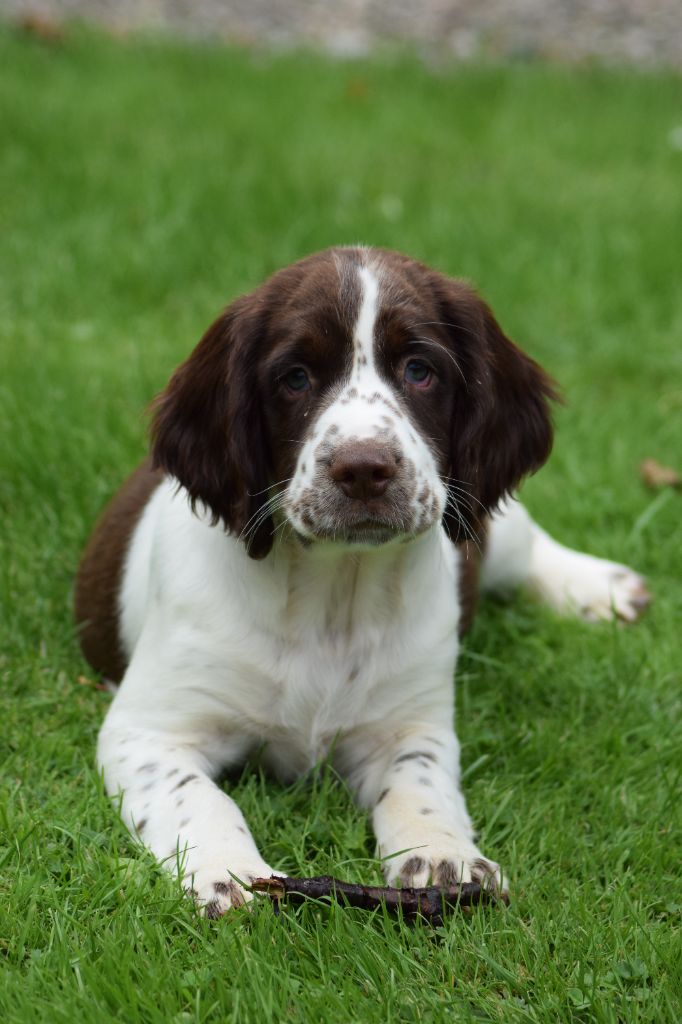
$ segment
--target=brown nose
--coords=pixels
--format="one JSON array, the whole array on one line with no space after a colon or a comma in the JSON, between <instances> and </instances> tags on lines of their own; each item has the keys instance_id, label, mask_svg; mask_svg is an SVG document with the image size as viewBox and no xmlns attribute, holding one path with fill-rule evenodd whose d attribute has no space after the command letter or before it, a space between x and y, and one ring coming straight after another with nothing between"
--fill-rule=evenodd
<instances>
[{"instance_id":1,"label":"brown nose","mask_svg":"<svg viewBox=\"0 0 682 1024\"><path fill-rule=\"evenodd\" d=\"M389 448L373 443L362 443L358 442L345 447L333 457L330 467L330 472L333 479L347 497L364 501L380 497L384 494L391 479L397 474L397 462L395 456Z\"/></svg>"}]
</instances>

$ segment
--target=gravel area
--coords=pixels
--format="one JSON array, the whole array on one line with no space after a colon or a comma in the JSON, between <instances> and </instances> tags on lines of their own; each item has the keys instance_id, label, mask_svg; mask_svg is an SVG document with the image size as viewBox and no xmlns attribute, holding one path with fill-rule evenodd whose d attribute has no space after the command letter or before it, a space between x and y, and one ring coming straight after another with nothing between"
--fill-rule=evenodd
<instances>
[{"instance_id":1,"label":"gravel area","mask_svg":"<svg viewBox=\"0 0 682 1024\"><path fill-rule=\"evenodd\" d=\"M385 42L408 43L429 58L541 58L564 61L597 60L601 62L682 67L682 0L226 0L9 0L0 0L0 15L13 20L31 18L54 23L73 17L84 18L116 32L154 29L183 35L218 38L231 43L279 48L306 45L340 56L363 56Z\"/></svg>"}]
</instances>

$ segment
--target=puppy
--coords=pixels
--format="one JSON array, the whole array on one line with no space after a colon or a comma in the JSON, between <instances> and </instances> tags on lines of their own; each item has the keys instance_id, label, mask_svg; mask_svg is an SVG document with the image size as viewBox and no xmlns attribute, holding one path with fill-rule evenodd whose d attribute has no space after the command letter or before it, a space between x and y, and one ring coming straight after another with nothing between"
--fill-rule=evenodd
<instances>
[{"instance_id":1,"label":"puppy","mask_svg":"<svg viewBox=\"0 0 682 1024\"><path fill-rule=\"evenodd\" d=\"M211 918L249 898L241 883L272 874L237 804L214 780L258 747L277 776L290 781L329 756L371 817L388 884L416 886L478 880L504 888L498 865L479 850L459 782L459 749L454 730L454 675L460 630L469 622L479 580L489 590L523 585L558 610L596 619L634 620L650 599L642 579L626 567L566 549L547 535L509 495L524 476L544 464L553 441L549 405L556 392L548 376L504 335L486 304L467 286L396 253L370 248L334 248L280 271L254 292L237 300L215 321L155 403L152 458L137 469L105 511L82 558L75 591L83 652L94 668L120 685L100 733L97 756L108 792L119 801L126 825L169 869L180 872Z\"/></svg>"}]
</instances>

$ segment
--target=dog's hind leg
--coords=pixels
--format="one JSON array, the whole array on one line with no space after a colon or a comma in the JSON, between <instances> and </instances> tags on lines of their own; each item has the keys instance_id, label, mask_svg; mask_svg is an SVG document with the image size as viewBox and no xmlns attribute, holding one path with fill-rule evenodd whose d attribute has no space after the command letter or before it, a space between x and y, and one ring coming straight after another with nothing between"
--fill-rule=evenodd
<instances>
[{"instance_id":1,"label":"dog's hind leg","mask_svg":"<svg viewBox=\"0 0 682 1024\"><path fill-rule=\"evenodd\" d=\"M482 571L482 585L484 590L500 592L522 587L562 614L576 614L589 621L620 619L633 623L652 600L642 577L627 566L573 550L559 543L534 522L522 504L509 498L489 520Z\"/></svg>"}]
</instances>

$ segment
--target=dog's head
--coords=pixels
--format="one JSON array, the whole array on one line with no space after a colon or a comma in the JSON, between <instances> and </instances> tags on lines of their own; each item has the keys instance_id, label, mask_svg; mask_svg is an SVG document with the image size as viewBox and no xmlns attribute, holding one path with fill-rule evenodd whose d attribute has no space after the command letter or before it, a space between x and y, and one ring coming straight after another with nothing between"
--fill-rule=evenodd
<instances>
[{"instance_id":1,"label":"dog's head","mask_svg":"<svg viewBox=\"0 0 682 1024\"><path fill-rule=\"evenodd\" d=\"M466 539L485 513L548 457L553 436L547 401L555 395L551 379L504 335L486 304L468 286L391 251L342 247L319 253L279 272L252 293L235 301L215 322L157 400L152 430L154 459L227 529L245 539L250 555L261 558L271 549L276 522L286 521L302 540L374 545L419 534L440 520L454 541Z\"/></svg>"}]
</instances>

